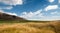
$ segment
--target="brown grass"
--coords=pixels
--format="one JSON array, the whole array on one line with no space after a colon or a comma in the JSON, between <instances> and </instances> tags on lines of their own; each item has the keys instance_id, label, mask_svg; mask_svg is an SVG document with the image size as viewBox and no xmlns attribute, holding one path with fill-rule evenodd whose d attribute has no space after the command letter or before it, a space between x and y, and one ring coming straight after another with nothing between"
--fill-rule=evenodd
<instances>
[{"instance_id":1,"label":"brown grass","mask_svg":"<svg viewBox=\"0 0 60 33\"><path fill-rule=\"evenodd\" d=\"M9 24L3 23L5 24L0 24L0 33L60 33L60 31L58 31L60 28L59 29L60 25L60 24L59 24L56 22L51 22L47 23L17 23Z\"/></svg>"}]
</instances>

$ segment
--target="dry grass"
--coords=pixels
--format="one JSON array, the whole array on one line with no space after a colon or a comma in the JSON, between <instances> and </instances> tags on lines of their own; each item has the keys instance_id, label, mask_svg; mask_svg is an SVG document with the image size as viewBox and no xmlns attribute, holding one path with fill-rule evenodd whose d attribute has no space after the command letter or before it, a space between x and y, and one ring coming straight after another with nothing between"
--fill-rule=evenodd
<instances>
[{"instance_id":1,"label":"dry grass","mask_svg":"<svg viewBox=\"0 0 60 33\"><path fill-rule=\"evenodd\" d=\"M56 32L59 33L59 32L57 32L59 30L57 29L57 31L56 30L55 28L59 28L60 25L58 26L58 23L52 23L52 22L51 23L13 23L13 24L6 24L4 23L4 24L0 24L0 33L56 33Z\"/></svg>"}]
</instances>

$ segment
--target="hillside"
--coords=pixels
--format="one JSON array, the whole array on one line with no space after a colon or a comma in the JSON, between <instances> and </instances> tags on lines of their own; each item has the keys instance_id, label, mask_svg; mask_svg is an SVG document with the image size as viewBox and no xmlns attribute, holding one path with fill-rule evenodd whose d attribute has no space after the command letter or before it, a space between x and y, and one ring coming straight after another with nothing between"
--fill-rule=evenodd
<instances>
[{"instance_id":1,"label":"hillside","mask_svg":"<svg viewBox=\"0 0 60 33\"><path fill-rule=\"evenodd\" d=\"M0 21L3 20L1 21L6 21L11 20L9 21L13 20L16 21L14 20L19 21L25 21L26 19L13 15L11 15L4 13L0 13Z\"/></svg>"}]
</instances>

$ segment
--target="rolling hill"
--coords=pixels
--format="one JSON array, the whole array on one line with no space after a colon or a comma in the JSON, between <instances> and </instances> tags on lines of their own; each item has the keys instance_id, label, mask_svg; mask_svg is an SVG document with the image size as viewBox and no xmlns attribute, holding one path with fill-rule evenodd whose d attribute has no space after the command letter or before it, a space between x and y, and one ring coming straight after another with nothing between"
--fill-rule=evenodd
<instances>
[{"instance_id":1,"label":"rolling hill","mask_svg":"<svg viewBox=\"0 0 60 33\"><path fill-rule=\"evenodd\" d=\"M13 15L11 15L4 13L0 13L0 20L4 20L2 21L6 20L5 21L9 20L13 20L16 21L14 20L19 21L25 21L26 19Z\"/></svg>"}]
</instances>

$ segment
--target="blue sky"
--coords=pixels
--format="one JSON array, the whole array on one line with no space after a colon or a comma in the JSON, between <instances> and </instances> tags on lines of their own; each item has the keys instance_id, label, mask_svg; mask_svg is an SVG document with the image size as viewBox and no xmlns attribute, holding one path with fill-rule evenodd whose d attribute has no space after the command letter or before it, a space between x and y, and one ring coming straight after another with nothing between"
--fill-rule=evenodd
<instances>
[{"instance_id":1,"label":"blue sky","mask_svg":"<svg viewBox=\"0 0 60 33\"><path fill-rule=\"evenodd\" d=\"M60 20L60 0L0 0L0 12L5 13L12 15L14 15L25 18L31 20Z\"/></svg>"}]
</instances>

